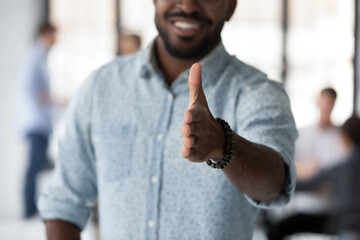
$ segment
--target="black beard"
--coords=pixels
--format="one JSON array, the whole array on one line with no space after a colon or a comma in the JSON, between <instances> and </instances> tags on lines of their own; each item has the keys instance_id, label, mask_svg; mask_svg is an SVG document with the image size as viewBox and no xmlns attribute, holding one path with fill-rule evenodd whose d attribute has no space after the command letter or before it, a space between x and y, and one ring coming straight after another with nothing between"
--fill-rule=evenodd
<instances>
[{"instance_id":1,"label":"black beard","mask_svg":"<svg viewBox=\"0 0 360 240\"><path fill-rule=\"evenodd\" d=\"M179 48L171 43L168 35L165 29L161 28L159 21L159 16L155 16L155 21L156 27L159 33L159 35L162 39L164 43L166 49L168 53L174 57L182 59L199 59L203 57L207 54L220 42L221 38L221 32L225 22L221 22L216 28L214 32L211 36L205 37L203 41L195 47L187 49L183 48ZM188 42L192 41L192 38L183 37L179 39L184 42Z\"/></svg>"}]
</instances>

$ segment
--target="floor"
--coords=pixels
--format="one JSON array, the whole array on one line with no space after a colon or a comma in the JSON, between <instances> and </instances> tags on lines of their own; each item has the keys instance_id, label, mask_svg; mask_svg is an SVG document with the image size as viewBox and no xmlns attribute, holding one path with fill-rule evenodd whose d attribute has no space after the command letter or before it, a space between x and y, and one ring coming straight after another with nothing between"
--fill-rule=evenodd
<instances>
[{"instance_id":1,"label":"floor","mask_svg":"<svg viewBox=\"0 0 360 240\"><path fill-rule=\"evenodd\" d=\"M5 240L46 240L45 233L45 228L39 217L29 220L25 221L20 219L4 220L0 220L0 239ZM88 226L84 232L82 232L81 239L84 240L95 240L94 228L92 226Z\"/></svg>"}]
</instances>

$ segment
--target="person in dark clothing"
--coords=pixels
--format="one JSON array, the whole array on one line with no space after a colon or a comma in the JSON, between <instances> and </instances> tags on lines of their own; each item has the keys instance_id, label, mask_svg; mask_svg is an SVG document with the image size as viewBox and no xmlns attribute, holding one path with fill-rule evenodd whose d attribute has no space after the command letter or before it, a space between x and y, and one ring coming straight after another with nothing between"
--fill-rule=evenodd
<instances>
[{"instance_id":1,"label":"person in dark clothing","mask_svg":"<svg viewBox=\"0 0 360 240\"><path fill-rule=\"evenodd\" d=\"M355 186L360 180L360 118L354 115L346 121L341 128L343 144L347 148L349 153L344 162L327 170L322 171L317 174L308 180L304 181L298 181L296 189L299 191L307 191L318 190L323 187L328 188L330 194L330 198L332 202L333 210L327 213L319 215L303 214L296 215L283 220L279 223L269 229L268 236L268 240L274 240L283 239L287 236L301 232L336 234L342 239L356 240L360 239L360 188Z\"/></svg>"}]
</instances>

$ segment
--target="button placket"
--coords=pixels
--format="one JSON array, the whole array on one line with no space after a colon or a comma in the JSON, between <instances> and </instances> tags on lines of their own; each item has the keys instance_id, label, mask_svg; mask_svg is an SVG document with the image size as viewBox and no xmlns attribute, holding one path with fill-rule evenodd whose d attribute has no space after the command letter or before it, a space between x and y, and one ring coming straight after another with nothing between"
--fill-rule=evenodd
<instances>
[{"instance_id":1,"label":"button placket","mask_svg":"<svg viewBox=\"0 0 360 240\"><path fill-rule=\"evenodd\" d=\"M163 99L163 105L161 113L159 119L157 130L157 134L154 139L153 148L153 152L151 158L150 166L149 189L148 207L147 212L148 212L147 219L147 239L156 239L159 231L157 222L159 217L160 198L162 170L163 154L164 147L165 143L166 135L170 122L173 103L174 98L171 93L167 93Z\"/></svg>"}]
</instances>

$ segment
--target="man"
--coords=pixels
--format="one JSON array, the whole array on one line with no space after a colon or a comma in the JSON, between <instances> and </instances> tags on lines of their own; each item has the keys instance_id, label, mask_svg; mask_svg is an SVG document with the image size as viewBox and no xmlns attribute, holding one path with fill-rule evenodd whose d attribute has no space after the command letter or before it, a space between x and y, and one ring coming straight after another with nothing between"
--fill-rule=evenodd
<instances>
[{"instance_id":1,"label":"man","mask_svg":"<svg viewBox=\"0 0 360 240\"><path fill-rule=\"evenodd\" d=\"M52 46L54 45L56 36L55 37L56 28L50 24L46 23L40 27L38 34L38 39L36 43L28 53L23 63L20 68L19 81L20 91L18 124L21 134L25 136L29 144L29 159L25 177L24 192L25 218L30 218L37 213L37 208L35 203L36 185L36 178L40 171L48 164L47 153L47 149L49 137L52 131L52 119L51 108L52 103L50 95L49 80L47 65L47 56Z\"/></svg>"},{"instance_id":2,"label":"man","mask_svg":"<svg viewBox=\"0 0 360 240\"><path fill-rule=\"evenodd\" d=\"M334 125L331 119L331 114L336 102L337 94L334 89L329 87L321 90L321 91L317 99L317 105L319 112L319 119L317 123L303 128L299 130L299 137L295 145L295 163L297 167L297 176L299 180L307 180L318 172L332 167L340 163L344 158L346 152L342 144L340 129ZM327 198L318 194L301 192L303 193L297 194L296 195L293 202L300 213L309 213L312 215L326 213L331 206L327 203ZM294 223L295 227L300 225L298 223Z\"/></svg>"},{"instance_id":3,"label":"man","mask_svg":"<svg viewBox=\"0 0 360 240\"><path fill-rule=\"evenodd\" d=\"M340 239L360 239L360 189L353 184L360 181L359 171L360 169L360 118L355 114L341 126L341 134L342 144L347 150L347 155L341 163L325 170L321 171L311 178L307 180L299 182L298 190L312 191L322 187L330 188L330 199L332 203L332 208L324 214L322 218L318 218L318 222L316 225L321 226L320 230L330 231L339 235Z\"/></svg>"},{"instance_id":4,"label":"man","mask_svg":"<svg viewBox=\"0 0 360 240\"><path fill-rule=\"evenodd\" d=\"M354 114L341 126L341 133L342 145L346 148L348 153L343 162L330 168L325 169L317 173L309 179L297 182L297 190L304 191L316 191L322 188L328 189L330 194L331 208L327 209L323 214L304 214L291 217L286 221L280 222L278 228L271 228L267 239L272 240L286 239L286 237L295 233L294 230L298 232L307 232L333 234L339 235L339 239L359 239L360 235L360 190L354 183L360 182L360 177L359 173L360 167L360 118Z\"/></svg>"},{"instance_id":5,"label":"man","mask_svg":"<svg viewBox=\"0 0 360 240\"><path fill-rule=\"evenodd\" d=\"M331 114L335 104L337 96L336 91L332 88L324 88L320 93L317 100L317 105L319 112L319 119L317 123L299 130L299 138L296 142L295 155L295 161L297 165L298 178L305 179L314 174L316 171L326 169L338 164L344 155L345 151L341 143L341 136L339 128L334 125L331 120Z\"/></svg>"},{"instance_id":6,"label":"man","mask_svg":"<svg viewBox=\"0 0 360 240\"><path fill-rule=\"evenodd\" d=\"M292 162L293 147L296 131L287 96L279 84L267 80L264 74L232 57L224 50L220 35L224 22L229 20L236 7L237 0L183 0L155 0L156 15L155 21L159 34L150 48L137 54L119 58L94 73L82 87L72 105L67 119L68 125L65 136L61 143L60 158L52 183L48 191L40 200L40 207L49 239L79 239L80 229L84 228L95 198L99 198L100 234L103 239L251 239L258 207L270 207L286 203L294 190L294 166ZM216 120L214 116L225 119L234 131L230 131L224 122ZM224 170L213 169L204 162L213 159L209 164Z\"/></svg>"},{"instance_id":7,"label":"man","mask_svg":"<svg viewBox=\"0 0 360 240\"><path fill-rule=\"evenodd\" d=\"M320 93L317 99L317 105L319 112L319 119L317 124L305 127L299 130L299 138L296 142L295 149L295 161L297 168L297 176L299 180L307 180L319 172L329 169L340 163L344 159L345 151L341 139L341 130L333 124L331 120L331 114L336 101L337 95L336 91L332 88L324 88ZM289 216L270 227L268 234L269 240L283 239L287 236L298 233L310 232L313 233L332 233L333 229L324 228L323 220L328 218L328 214L333 208L327 195L322 192L310 192L303 191L295 194L291 207L293 211L296 210L294 214Z\"/></svg>"}]
</instances>

